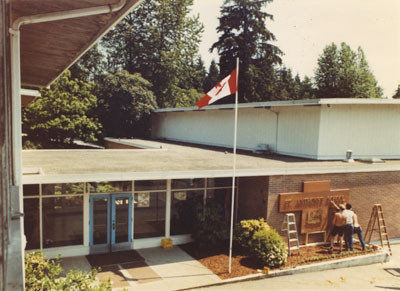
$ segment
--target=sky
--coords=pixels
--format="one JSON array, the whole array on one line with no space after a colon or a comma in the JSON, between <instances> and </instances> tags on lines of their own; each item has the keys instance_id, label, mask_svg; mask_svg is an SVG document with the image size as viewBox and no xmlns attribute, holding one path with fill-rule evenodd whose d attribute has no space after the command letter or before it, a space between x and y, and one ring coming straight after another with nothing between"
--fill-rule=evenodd
<instances>
[{"instance_id":1,"label":"sky","mask_svg":"<svg viewBox=\"0 0 400 291\"><path fill-rule=\"evenodd\" d=\"M400 0L277 0L267 4L265 10L274 16L274 21L267 20L266 24L269 30L276 36L277 40L272 43L276 45L286 54L282 57L284 66L292 69L293 74L297 73L302 77L307 76L312 77L317 66L317 60L326 46L333 42L338 45L342 42L346 42L355 51L360 45L364 52L370 68L377 80L379 86L383 88L385 97L391 97L400 83ZM205 29L200 47L200 52L207 68L213 58L218 62L218 56L216 52L210 53L209 49L218 39L216 28L218 24L219 9L224 0L194 0L193 12L198 13Z\"/></svg>"}]
</instances>

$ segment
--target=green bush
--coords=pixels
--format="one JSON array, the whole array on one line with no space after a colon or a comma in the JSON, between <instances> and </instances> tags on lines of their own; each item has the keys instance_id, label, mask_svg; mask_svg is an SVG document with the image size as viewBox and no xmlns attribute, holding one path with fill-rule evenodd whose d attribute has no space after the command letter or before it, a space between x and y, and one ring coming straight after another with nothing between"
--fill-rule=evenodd
<instances>
[{"instance_id":1,"label":"green bush","mask_svg":"<svg viewBox=\"0 0 400 291\"><path fill-rule=\"evenodd\" d=\"M250 245L249 249L251 255L255 257L261 261L269 267L278 267L286 263L287 257L287 247L282 238L275 229L270 229L268 230L262 229L254 232Z\"/></svg>"},{"instance_id":2,"label":"green bush","mask_svg":"<svg viewBox=\"0 0 400 291\"><path fill-rule=\"evenodd\" d=\"M243 220L239 222L241 223L236 224L235 228L234 237L235 242L239 245L244 248L249 248L251 245L251 243L254 233L261 230L265 230L266 231L270 229L269 225L265 222L263 218L261 218L257 220L258 219Z\"/></svg>"},{"instance_id":3,"label":"green bush","mask_svg":"<svg viewBox=\"0 0 400 291\"><path fill-rule=\"evenodd\" d=\"M36 252L28 253L25 256L25 289L34 291L45 290L56 290L97 291L111 291L111 285L110 281L105 282L96 280L97 271L93 270L90 272L84 272L75 270L71 270L64 278L59 275L63 271L59 262L59 257L55 260L50 260L46 259L41 251Z\"/></svg>"},{"instance_id":4,"label":"green bush","mask_svg":"<svg viewBox=\"0 0 400 291\"><path fill-rule=\"evenodd\" d=\"M229 237L229 225L224 216L225 215L225 211L223 207L217 203L212 201L208 201L205 210L201 203L197 204L194 214L195 214L192 236L197 244L200 248L208 246L218 246Z\"/></svg>"}]
</instances>

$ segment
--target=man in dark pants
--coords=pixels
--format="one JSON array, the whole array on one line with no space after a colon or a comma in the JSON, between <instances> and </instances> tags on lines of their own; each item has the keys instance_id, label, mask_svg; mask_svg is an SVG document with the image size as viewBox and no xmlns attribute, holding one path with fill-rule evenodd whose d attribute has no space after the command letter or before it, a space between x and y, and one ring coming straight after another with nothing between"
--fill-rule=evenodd
<instances>
[{"instance_id":1,"label":"man in dark pants","mask_svg":"<svg viewBox=\"0 0 400 291\"><path fill-rule=\"evenodd\" d=\"M354 226L353 233L358 235L359 240L362 247L362 249L364 252L366 248L365 243L363 239L362 229L360 225L359 224L357 214L354 214Z\"/></svg>"},{"instance_id":2,"label":"man in dark pants","mask_svg":"<svg viewBox=\"0 0 400 291\"><path fill-rule=\"evenodd\" d=\"M343 212L343 214L346 218L346 224L344 232L345 244L345 250L348 251L348 250L353 251L353 229L354 217L354 213L351 209L352 207L350 203L346 203L346 208Z\"/></svg>"},{"instance_id":3,"label":"man in dark pants","mask_svg":"<svg viewBox=\"0 0 400 291\"><path fill-rule=\"evenodd\" d=\"M332 204L337 208L337 211L334 216L332 224L333 224L333 228L331 233L330 236L330 245L329 254L333 253L334 240L336 235L338 236L339 246L339 253L341 253L342 249L342 242L344 231L344 230L346 223L346 218L343 214L344 209L345 211L345 206L341 203L338 207L332 200Z\"/></svg>"}]
</instances>

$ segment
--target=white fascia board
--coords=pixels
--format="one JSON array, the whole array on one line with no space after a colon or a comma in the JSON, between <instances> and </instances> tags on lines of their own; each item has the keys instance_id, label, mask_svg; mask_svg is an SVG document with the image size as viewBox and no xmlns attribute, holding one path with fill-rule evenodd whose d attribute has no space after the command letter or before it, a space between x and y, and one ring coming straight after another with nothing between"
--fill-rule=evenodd
<instances>
[{"instance_id":1,"label":"white fascia board","mask_svg":"<svg viewBox=\"0 0 400 291\"><path fill-rule=\"evenodd\" d=\"M104 140L107 141L123 145L125 145L133 147L137 147L141 149L151 149L162 150L166 150L166 149L154 147L155 146L150 146L138 143L131 142L129 139L122 139L106 137L105 136ZM106 149L109 150L114 150L112 149ZM135 151L139 149L134 149Z\"/></svg>"},{"instance_id":2,"label":"white fascia board","mask_svg":"<svg viewBox=\"0 0 400 291\"><path fill-rule=\"evenodd\" d=\"M41 95L39 91L37 90L27 89L23 89L21 88L20 90L21 96L25 96L38 97Z\"/></svg>"},{"instance_id":3,"label":"white fascia board","mask_svg":"<svg viewBox=\"0 0 400 291\"><path fill-rule=\"evenodd\" d=\"M201 178L215 178L232 177L234 170L208 170L204 171L193 171L149 172L125 173L112 173L90 174L47 175L33 175L23 176L22 181L24 185L31 184L73 183L86 182L119 181L142 180L157 180L178 179ZM236 177L265 176L296 175L323 174L350 173L367 172L375 172L400 171L400 165L372 164L360 166L350 165L343 162L343 167L324 167L314 168L310 167L296 168L292 168L236 170Z\"/></svg>"},{"instance_id":4,"label":"white fascia board","mask_svg":"<svg viewBox=\"0 0 400 291\"><path fill-rule=\"evenodd\" d=\"M264 102L244 103L238 105L238 109L247 108L264 108L277 107L300 106L308 106L331 105L400 105L400 99L359 98L324 98L322 99L313 99L282 101L268 101ZM218 110L223 110L234 109L234 104L224 104L220 105L210 105L206 107L199 110L196 106L190 107L174 108L170 108L158 109L153 112L158 113L195 111Z\"/></svg>"}]
</instances>

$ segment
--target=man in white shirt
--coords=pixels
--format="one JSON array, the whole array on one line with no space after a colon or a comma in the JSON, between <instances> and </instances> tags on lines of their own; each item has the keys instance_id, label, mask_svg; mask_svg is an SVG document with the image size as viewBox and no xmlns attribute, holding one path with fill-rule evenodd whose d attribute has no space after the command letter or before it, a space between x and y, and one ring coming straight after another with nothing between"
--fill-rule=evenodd
<instances>
[{"instance_id":1,"label":"man in white shirt","mask_svg":"<svg viewBox=\"0 0 400 291\"><path fill-rule=\"evenodd\" d=\"M346 218L346 224L344 232L345 244L345 250L348 251L348 250L353 251L353 230L354 218L355 214L354 213L351 209L352 207L350 203L346 203L346 208L342 213Z\"/></svg>"}]
</instances>

